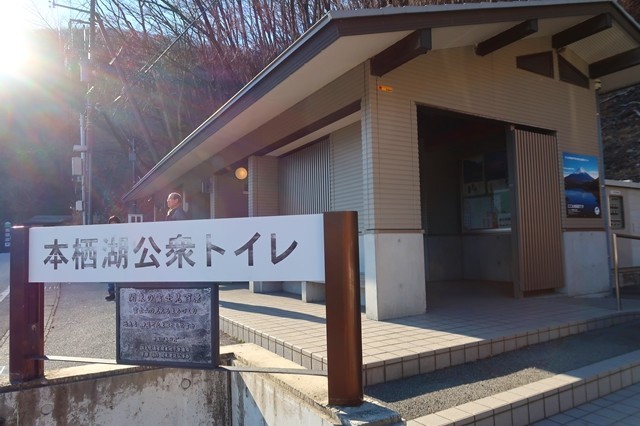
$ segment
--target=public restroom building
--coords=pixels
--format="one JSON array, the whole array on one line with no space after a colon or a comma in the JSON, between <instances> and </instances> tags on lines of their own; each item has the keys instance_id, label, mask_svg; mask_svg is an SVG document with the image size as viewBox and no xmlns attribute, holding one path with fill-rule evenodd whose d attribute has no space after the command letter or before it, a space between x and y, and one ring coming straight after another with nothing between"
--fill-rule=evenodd
<instances>
[{"instance_id":1,"label":"public restroom building","mask_svg":"<svg viewBox=\"0 0 640 426\"><path fill-rule=\"evenodd\" d=\"M608 208L605 194L598 110L598 95L640 83L640 26L615 1L543 1L536 1L331 11L175 148L125 194L125 201L154 198L160 206L170 191L181 191L193 219L320 213L326 211L354 210L358 211L363 303L368 318L382 320L424 313L429 305L426 290L431 283L470 281L479 286L503 282L517 298L554 292L577 295L609 291L611 285L608 234ZM250 283L252 291L283 290L300 293L307 302L322 298L322 283Z\"/></svg>"}]
</instances>

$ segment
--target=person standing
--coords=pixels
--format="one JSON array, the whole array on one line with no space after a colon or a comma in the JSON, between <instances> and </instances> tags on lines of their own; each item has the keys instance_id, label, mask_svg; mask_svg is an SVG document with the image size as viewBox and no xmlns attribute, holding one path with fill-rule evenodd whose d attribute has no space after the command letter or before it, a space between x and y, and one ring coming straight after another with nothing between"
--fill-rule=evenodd
<instances>
[{"instance_id":1,"label":"person standing","mask_svg":"<svg viewBox=\"0 0 640 426\"><path fill-rule=\"evenodd\" d=\"M111 282L109 282L108 284L107 282L108 290L108 294L105 298L106 301L111 301L115 300L115 283ZM113 216L109 217L108 222L108 224L119 223L121 223L121 219L117 216Z\"/></svg>"},{"instance_id":2,"label":"person standing","mask_svg":"<svg viewBox=\"0 0 640 426\"><path fill-rule=\"evenodd\" d=\"M185 212L182 207L182 196L178 193L174 192L168 195L167 202L168 209L166 220L169 221L186 220L187 216Z\"/></svg>"}]
</instances>

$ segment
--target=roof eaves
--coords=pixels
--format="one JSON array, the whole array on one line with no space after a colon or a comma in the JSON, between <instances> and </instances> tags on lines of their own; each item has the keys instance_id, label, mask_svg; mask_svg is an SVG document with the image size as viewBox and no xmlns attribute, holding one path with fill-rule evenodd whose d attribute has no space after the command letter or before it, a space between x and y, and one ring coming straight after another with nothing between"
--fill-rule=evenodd
<instances>
[{"instance_id":1,"label":"roof eaves","mask_svg":"<svg viewBox=\"0 0 640 426\"><path fill-rule=\"evenodd\" d=\"M331 22L330 16L326 15L299 39L282 53L237 93L174 148L161 160L122 197L123 201L127 202L136 198L150 180L163 173L174 162L182 158L230 122L242 111L256 102L317 54L340 37L338 30Z\"/></svg>"}]
</instances>

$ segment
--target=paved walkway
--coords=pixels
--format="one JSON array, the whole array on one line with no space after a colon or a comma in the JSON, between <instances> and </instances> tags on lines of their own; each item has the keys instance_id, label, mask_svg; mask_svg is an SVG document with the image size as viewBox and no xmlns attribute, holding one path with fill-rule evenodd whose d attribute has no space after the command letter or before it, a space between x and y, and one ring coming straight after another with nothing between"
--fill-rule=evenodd
<instances>
[{"instance_id":1,"label":"paved walkway","mask_svg":"<svg viewBox=\"0 0 640 426\"><path fill-rule=\"evenodd\" d=\"M482 288L481 284L449 283L429 290L427 314L387 321L372 321L362 314L362 342L365 385L385 382L481 359L541 342L619 323L640 315L640 300L622 300L622 312L618 312L615 297L574 298L558 295L517 299L506 297L498 291ZM327 369L325 305L316 303L302 303L298 297L284 294L254 294L242 285L223 285L220 292L221 329L229 334L245 341L255 343L308 368ZM639 366L635 380L640 380Z\"/></svg>"},{"instance_id":2,"label":"paved walkway","mask_svg":"<svg viewBox=\"0 0 640 426\"><path fill-rule=\"evenodd\" d=\"M640 425L640 383L630 386L606 396L581 405L575 408L548 418L534 424L538 426L575 425L610 425L633 426Z\"/></svg>"}]
</instances>

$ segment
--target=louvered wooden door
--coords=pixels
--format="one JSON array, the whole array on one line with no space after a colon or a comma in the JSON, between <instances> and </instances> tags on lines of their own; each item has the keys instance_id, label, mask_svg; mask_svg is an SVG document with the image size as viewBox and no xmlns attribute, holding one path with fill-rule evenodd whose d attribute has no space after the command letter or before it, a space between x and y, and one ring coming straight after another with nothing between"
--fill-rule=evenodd
<instances>
[{"instance_id":1,"label":"louvered wooden door","mask_svg":"<svg viewBox=\"0 0 640 426\"><path fill-rule=\"evenodd\" d=\"M563 283L563 263L561 213L561 186L557 143L555 135L512 127L515 194L514 216L514 247L516 254L516 291L524 295L561 287Z\"/></svg>"}]
</instances>

